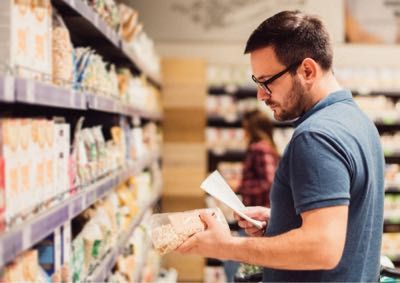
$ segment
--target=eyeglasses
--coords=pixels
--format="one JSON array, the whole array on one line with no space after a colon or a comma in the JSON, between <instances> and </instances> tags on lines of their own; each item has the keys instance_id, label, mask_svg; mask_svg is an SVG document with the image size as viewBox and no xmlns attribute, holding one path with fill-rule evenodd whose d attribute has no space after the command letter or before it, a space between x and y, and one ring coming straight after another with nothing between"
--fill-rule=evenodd
<instances>
[{"instance_id":1,"label":"eyeglasses","mask_svg":"<svg viewBox=\"0 0 400 283\"><path fill-rule=\"evenodd\" d=\"M272 94L272 92L268 86L270 84L277 79L292 69L300 65L301 61L293 64L292 64L282 71L274 75L270 78L264 81L259 81L253 74L252 77L253 81L257 84L258 87L266 92L270 95Z\"/></svg>"}]
</instances>

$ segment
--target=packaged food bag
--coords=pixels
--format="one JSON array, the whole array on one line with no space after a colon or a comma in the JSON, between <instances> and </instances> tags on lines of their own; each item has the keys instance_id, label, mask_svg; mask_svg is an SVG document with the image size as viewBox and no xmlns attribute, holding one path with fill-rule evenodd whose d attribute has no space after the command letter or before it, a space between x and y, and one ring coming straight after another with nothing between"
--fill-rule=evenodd
<instances>
[{"instance_id":1,"label":"packaged food bag","mask_svg":"<svg viewBox=\"0 0 400 283\"><path fill-rule=\"evenodd\" d=\"M191 236L206 229L205 224L200 218L200 213L205 212L214 216L220 222L228 225L221 211L217 208L213 208L211 209L204 209L173 213L169 213L153 214L150 219L151 235L153 246L161 255L169 253L177 248L187 239Z\"/></svg>"}]
</instances>

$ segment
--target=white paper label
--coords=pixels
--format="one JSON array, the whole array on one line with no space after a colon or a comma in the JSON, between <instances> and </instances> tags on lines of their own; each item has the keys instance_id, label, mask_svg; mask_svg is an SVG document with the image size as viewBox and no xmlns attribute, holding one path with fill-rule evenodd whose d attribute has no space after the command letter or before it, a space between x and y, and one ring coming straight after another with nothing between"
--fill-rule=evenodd
<instances>
[{"instance_id":1,"label":"white paper label","mask_svg":"<svg viewBox=\"0 0 400 283\"><path fill-rule=\"evenodd\" d=\"M81 103L81 108L86 108L85 101L85 94L84 93L80 93Z\"/></svg>"},{"instance_id":2,"label":"white paper label","mask_svg":"<svg viewBox=\"0 0 400 283\"><path fill-rule=\"evenodd\" d=\"M78 105L75 105L75 98L76 94L74 90L70 90L68 93L69 97L70 95L69 99L70 103L69 101L70 107L75 107Z\"/></svg>"},{"instance_id":3,"label":"white paper label","mask_svg":"<svg viewBox=\"0 0 400 283\"><path fill-rule=\"evenodd\" d=\"M4 79L4 97L6 101L13 101L14 99L14 78L11 76L5 76Z\"/></svg>"},{"instance_id":4,"label":"white paper label","mask_svg":"<svg viewBox=\"0 0 400 283\"><path fill-rule=\"evenodd\" d=\"M26 96L27 102L32 103L36 102L35 101L35 82L32 80L27 80L26 83Z\"/></svg>"}]
</instances>

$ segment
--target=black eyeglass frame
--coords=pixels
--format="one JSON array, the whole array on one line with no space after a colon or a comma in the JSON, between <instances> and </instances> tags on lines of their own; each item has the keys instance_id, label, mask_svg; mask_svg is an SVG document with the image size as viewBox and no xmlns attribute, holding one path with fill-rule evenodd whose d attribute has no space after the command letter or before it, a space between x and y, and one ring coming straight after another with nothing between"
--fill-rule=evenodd
<instances>
[{"instance_id":1,"label":"black eyeglass frame","mask_svg":"<svg viewBox=\"0 0 400 283\"><path fill-rule=\"evenodd\" d=\"M282 76L286 73L294 68L299 66L302 62L302 61L295 63L290 65L282 71L274 75L270 78L262 82L257 79L254 75L252 75L252 79L257 85L257 86L265 91L270 95L272 94L272 92L268 86L268 84L270 84L274 81Z\"/></svg>"}]
</instances>

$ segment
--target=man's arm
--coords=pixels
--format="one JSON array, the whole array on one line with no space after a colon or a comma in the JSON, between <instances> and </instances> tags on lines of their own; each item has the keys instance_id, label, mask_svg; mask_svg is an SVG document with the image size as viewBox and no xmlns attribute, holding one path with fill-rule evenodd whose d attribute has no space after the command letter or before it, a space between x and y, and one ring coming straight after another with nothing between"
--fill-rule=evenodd
<instances>
[{"instance_id":1,"label":"man's arm","mask_svg":"<svg viewBox=\"0 0 400 283\"><path fill-rule=\"evenodd\" d=\"M238 237L232 237L228 227L225 227L216 221L211 215L203 214L201 216L202 220L206 223L207 229L203 232L195 234L183 243L177 250L181 254L194 254L227 260L233 260L277 269L298 270L309 270L332 269L338 264L342 256L346 237L348 206L334 206L310 210L301 214L302 220L302 226L280 235L272 237L256 237L252 238Z\"/></svg>"},{"instance_id":2,"label":"man's arm","mask_svg":"<svg viewBox=\"0 0 400 283\"><path fill-rule=\"evenodd\" d=\"M339 262L343 253L346 235L348 208L347 206L335 206L316 209L302 213L302 227L274 237L253 238L237 237L232 237L221 250L223 250L221 257L277 269L306 270L333 269Z\"/></svg>"}]
</instances>

